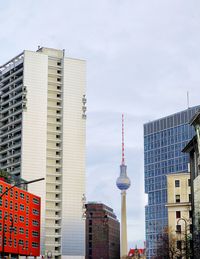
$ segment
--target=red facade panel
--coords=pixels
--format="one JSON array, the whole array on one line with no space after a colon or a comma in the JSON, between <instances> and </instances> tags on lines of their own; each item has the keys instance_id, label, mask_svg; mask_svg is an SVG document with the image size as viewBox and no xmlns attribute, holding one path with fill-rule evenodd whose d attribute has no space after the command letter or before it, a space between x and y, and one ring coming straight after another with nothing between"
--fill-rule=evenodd
<instances>
[{"instance_id":1,"label":"red facade panel","mask_svg":"<svg viewBox=\"0 0 200 259\"><path fill-rule=\"evenodd\" d=\"M41 201L39 197L28 192L15 187L5 194L0 201L0 252L12 254L17 254L29 256L40 256L40 207ZM5 182L0 180L0 196L6 189L12 186Z\"/></svg>"}]
</instances>

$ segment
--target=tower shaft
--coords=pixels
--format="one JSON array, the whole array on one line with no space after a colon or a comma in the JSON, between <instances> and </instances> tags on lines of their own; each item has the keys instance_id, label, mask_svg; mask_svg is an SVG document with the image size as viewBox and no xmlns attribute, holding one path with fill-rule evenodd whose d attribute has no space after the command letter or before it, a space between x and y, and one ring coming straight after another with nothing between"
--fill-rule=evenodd
<instances>
[{"instance_id":1,"label":"tower shaft","mask_svg":"<svg viewBox=\"0 0 200 259\"><path fill-rule=\"evenodd\" d=\"M127 256L127 228L126 211L126 191L121 191L121 259L125 259Z\"/></svg>"}]
</instances>

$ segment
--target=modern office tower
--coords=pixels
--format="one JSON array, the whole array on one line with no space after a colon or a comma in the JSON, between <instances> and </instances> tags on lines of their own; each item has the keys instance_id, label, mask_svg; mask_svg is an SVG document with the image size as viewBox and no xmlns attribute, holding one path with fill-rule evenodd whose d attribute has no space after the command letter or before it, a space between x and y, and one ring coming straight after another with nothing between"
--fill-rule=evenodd
<instances>
[{"instance_id":1,"label":"modern office tower","mask_svg":"<svg viewBox=\"0 0 200 259\"><path fill-rule=\"evenodd\" d=\"M121 244L120 249L121 259L125 259L126 258L128 253L127 248L127 226L126 207L126 190L130 187L131 183L131 182L127 175L127 170L126 172L127 166L125 165L124 146L124 116L122 113L122 161L120 167L120 175L117 179L116 184L119 190L120 188L121 192Z\"/></svg>"},{"instance_id":2,"label":"modern office tower","mask_svg":"<svg viewBox=\"0 0 200 259\"><path fill-rule=\"evenodd\" d=\"M112 209L104 204L95 202L91 202L86 204L86 259L97 259L101 258L106 259L120 259L120 225L118 220Z\"/></svg>"},{"instance_id":3,"label":"modern office tower","mask_svg":"<svg viewBox=\"0 0 200 259\"><path fill-rule=\"evenodd\" d=\"M191 186L190 173L183 173L179 172L179 173L167 175L167 198L168 220L168 227L169 247L174 254L174 257L182 255L184 257L191 255L191 249L189 240L192 238L191 231L192 224L191 197Z\"/></svg>"},{"instance_id":4,"label":"modern office tower","mask_svg":"<svg viewBox=\"0 0 200 259\"><path fill-rule=\"evenodd\" d=\"M147 259L149 259L156 255L157 241L162 230L168 225L168 218L166 205L167 201L167 182L166 175L171 173L182 172L188 172L188 155L181 152L184 147L194 134L194 130L188 123L192 117L199 108L199 106L197 106L157 120L144 124L144 162L145 184L145 191L148 195L148 204L145 209L146 233Z\"/></svg>"},{"instance_id":5,"label":"modern office tower","mask_svg":"<svg viewBox=\"0 0 200 259\"><path fill-rule=\"evenodd\" d=\"M10 173L18 175L27 180L44 177L46 181L37 183L29 186L29 191L41 196L42 211L41 216L41 254L51 256L55 258L82 258L85 253L85 223L82 219L82 197L85 192L85 117L86 105L85 90L86 72L85 61L66 57L64 51L41 47L35 52L26 50L0 67L0 104L1 110L0 117L0 168Z\"/></svg>"}]
</instances>

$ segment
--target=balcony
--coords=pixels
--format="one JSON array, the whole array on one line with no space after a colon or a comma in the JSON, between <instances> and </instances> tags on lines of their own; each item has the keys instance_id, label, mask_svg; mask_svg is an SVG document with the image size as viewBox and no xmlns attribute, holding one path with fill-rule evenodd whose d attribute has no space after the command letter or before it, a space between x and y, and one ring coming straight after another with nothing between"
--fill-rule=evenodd
<instances>
[{"instance_id":1,"label":"balcony","mask_svg":"<svg viewBox=\"0 0 200 259\"><path fill-rule=\"evenodd\" d=\"M21 108L22 100L21 100L17 102L7 106L8 107L3 107L1 108L1 112L4 113L18 106L20 106Z\"/></svg>"},{"instance_id":2,"label":"balcony","mask_svg":"<svg viewBox=\"0 0 200 259\"><path fill-rule=\"evenodd\" d=\"M45 243L45 246L48 247L61 247L61 243L57 242L53 242L55 243ZM48 242L48 241L47 240L47 242Z\"/></svg>"},{"instance_id":3,"label":"balcony","mask_svg":"<svg viewBox=\"0 0 200 259\"><path fill-rule=\"evenodd\" d=\"M15 71L11 71L11 70L7 72L7 76L5 73L3 76L2 82L4 82L6 80L10 79L12 77L16 77L19 73L23 72L23 67Z\"/></svg>"},{"instance_id":4,"label":"balcony","mask_svg":"<svg viewBox=\"0 0 200 259\"><path fill-rule=\"evenodd\" d=\"M55 198L46 198L46 201L49 202L61 202L61 199Z\"/></svg>"},{"instance_id":5,"label":"balcony","mask_svg":"<svg viewBox=\"0 0 200 259\"><path fill-rule=\"evenodd\" d=\"M57 215L54 215L50 216L45 216L46 219L52 219L57 220L61 220L62 217Z\"/></svg>"},{"instance_id":6,"label":"balcony","mask_svg":"<svg viewBox=\"0 0 200 259\"><path fill-rule=\"evenodd\" d=\"M16 84L18 86L23 84L23 80L22 82L23 76L22 76L18 78L10 82L9 82L5 85L1 87L1 90L4 91L9 87L14 84Z\"/></svg>"},{"instance_id":7,"label":"balcony","mask_svg":"<svg viewBox=\"0 0 200 259\"><path fill-rule=\"evenodd\" d=\"M11 160L15 161L13 159L20 156L21 154L21 150L20 150L14 154L6 155L0 158L1 163L7 160Z\"/></svg>"},{"instance_id":8,"label":"balcony","mask_svg":"<svg viewBox=\"0 0 200 259\"><path fill-rule=\"evenodd\" d=\"M11 113L8 115L3 117L1 120L3 122L12 116L18 115L18 114L22 113L22 109L18 109L14 110L15 108L13 109L13 113Z\"/></svg>"},{"instance_id":9,"label":"balcony","mask_svg":"<svg viewBox=\"0 0 200 259\"><path fill-rule=\"evenodd\" d=\"M23 92L18 90L22 89L22 85L23 84L19 85L15 87L9 91L1 95L2 98L4 98L8 96L8 95L12 93L20 91L18 92L21 93Z\"/></svg>"},{"instance_id":10,"label":"balcony","mask_svg":"<svg viewBox=\"0 0 200 259\"><path fill-rule=\"evenodd\" d=\"M48 190L47 188L46 193L53 193L58 194L62 193L61 190L55 190L57 189L52 190Z\"/></svg>"},{"instance_id":11,"label":"balcony","mask_svg":"<svg viewBox=\"0 0 200 259\"><path fill-rule=\"evenodd\" d=\"M0 127L1 130L8 129L8 127L14 125L12 124L16 124L22 121L22 117L18 118L7 124L2 126L3 127Z\"/></svg>"},{"instance_id":12,"label":"balcony","mask_svg":"<svg viewBox=\"0 0 200 259\"><path fill-rule=\"evenodd\" d=\"M1 142L1 146L6 144L12 140L13 141L18 139L21 138L21 128L22 130L21 124L18 128L17 126L14 130L8 132L1 135L0 136ZM6 139L2 140L4 137L8 137ZM12 136L8 136L10 135L12 134ZM17 133L18 132L20 133Z\"/></svg>"}]
</instances>

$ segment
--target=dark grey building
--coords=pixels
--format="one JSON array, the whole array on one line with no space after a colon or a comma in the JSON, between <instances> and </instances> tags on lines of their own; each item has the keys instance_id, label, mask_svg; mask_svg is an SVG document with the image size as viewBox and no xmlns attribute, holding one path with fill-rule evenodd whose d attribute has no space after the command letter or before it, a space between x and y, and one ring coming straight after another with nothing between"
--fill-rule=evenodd
<instances>
[{"instance_id":1,"label":"dark grey building","mask_svg":"<svg viewBox=\"0 0 200 259\"><path fill-rule=\"evenodd\" d=\"M112 209L104 204L95 202L86 204L86 259L120 259L120 225Z\"/></svg>"},{"instance_id":2,"label":"dark grey building","mask_svg":"<svg viewBox=\"0 0 200 259\"><path fill-rule=\"evenodd\" d=\"M188 172L188 166L189 158L187 154L181 152L184 147L195 134L194 129L188 124L191 119L199 108L199 105L163 118L144 124L144 157L145 191L148 195L148 204L145 208L146 234L146 238L147 258L149 259L156 255L156 251L159 237L163 230L168 224L168 218L166 205L167 201L167 184L166 175L171 173L184 172Z\"/></svg>"}]
</instances>

